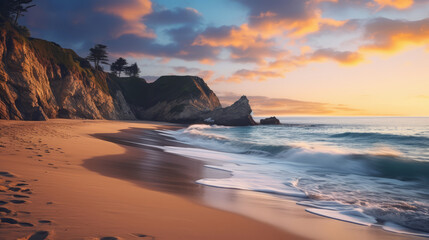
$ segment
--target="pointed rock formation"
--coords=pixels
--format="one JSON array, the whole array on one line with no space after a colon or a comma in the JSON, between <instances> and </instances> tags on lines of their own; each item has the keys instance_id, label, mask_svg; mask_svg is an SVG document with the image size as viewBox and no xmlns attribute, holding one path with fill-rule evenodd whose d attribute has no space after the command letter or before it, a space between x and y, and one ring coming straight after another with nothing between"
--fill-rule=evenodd
<instances>
[{"instance_id":1,"label":"pointed rock formation","mask_svg":"<svg viewBox=\"0 0 429 240\"><path fill-rule=\"evenodd\" d=\"M242 96L241 98L232 105L228 107L217 109L204 115L204 121L205 123L221 125L232 126L245 126L258 125L253 119L251 115L252 111L250 106L249 101L246 96Z\"/></svg>"}]
</instances>

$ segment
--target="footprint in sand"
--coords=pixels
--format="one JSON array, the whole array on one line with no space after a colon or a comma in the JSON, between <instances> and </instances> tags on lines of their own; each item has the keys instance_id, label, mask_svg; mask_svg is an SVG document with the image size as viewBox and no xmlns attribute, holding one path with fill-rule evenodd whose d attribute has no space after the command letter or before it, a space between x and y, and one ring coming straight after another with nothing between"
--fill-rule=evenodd
<instances>
[{"instance_id":1,"label":"footprint in sand","mask_svg":"<svg viewBox=\"0 0 429 240\"><path fill-rule=\"evenodd\" d=\"M137 237L142 238L148 239L155 240L155 237L150 235L142 234L138 234L134 233L136 234L132 234Z\"/></svg>"},{"instance_id":2,"label":"footprint in sand","mask_svg":"<svg viewBox=\"0 0 429 240\"><path fill-rule=\"evenodd\" d=\"M100 238L100 240L119 240L119 238L113 237L104 237Z\"/></svg>"},{"instance_id":3,"label":"footprint in sand","mask_svg":"<svg viewBox=\"0 0 429 240\"><path fill-rule=\"evenodd\" d=\"M38 222L42 224L49 224L49 226L52 222L53 221L47 220L39 220Z\"/></svg>"},{"instance_id":4,"label":"footprint in sand","mask_svg":"<svg viewBox=\"0 0 429 240\"><path fill-rule=\"evenodd\" d=\"M29 198L29 196L24 195L14 194L13 197L18 198Z\"/></svg>"},{"instance_id":5,"label":"footprint in sand","mask_svg":"<svg viewBox=\"0 0 429 240\"><path fill-rule=\"evenodd\" d=\"M49 232L47 231L39 231L35 233L28 238L28 240L42 240L46 239L49 235Z\"/></svg>"},{"instance_id":6,"label":"footprint in sand","mask_svg":"<svg viewBox=\"0 0 429 240\"><path fill-rule=\"evenodd\" d=\"M22 222L18 222L19 225L25 227L34 227L34 225L30 223Z\"/></svg>"},{"instance_id":7,"label":"footprint in sand","mask_svg":"<svg viewBox=\"0 0 429 240\"><path fill-rule=\"evenodd\" d=\"M1 201L0 199L0 205L4 205L8 203L7 201Z\"/></svg>"},{"instance_id":8,"label":"footprint in sand","mask_svg":"<svg viewBox=\"0 0 429 240\"><path fill-rule=\"evenodd\" d=\"M17 187L9 187L9 190L15 192L17 192L21 190L21 188Z\"/></svg>"},{"instance_id":9,"label":"footprint in sand","mask_svg":"<svg viewBox=\"0 0 429 240\"><path fill-rule=\"evenodd\" d=\"M24 200L12 200L9 202L16 204L22 204L27 202Z\"/></svg>"},{"instance_id":10,"label":"footprint in sand","mask_svg":"<svg viewBox=\"0 0 429 240\"><path fill-rule=\"evenodd\" d=\"M4 223L13 224L17 224L18 222L18 221L12 218L1 218L1 222Z\"/></svg>"},{"instance_id":11,"label":"footprint in sand","mask_svg":"<svg viewBox=\"0 0 429 240\"><path fill-rule=\"evenodd\" d=\"M29 194L33 194L32 193L30 189L25 189L20 191L23 193Z\"/></svg>"},{"instance_id":12,"label":"footprint in sand","mask_svg":"<svg viewBox=\"0 0 429 240\"><path fill-rule=\"evenodd\" d=\"M16 177L14 175L8 172L2 171L0 171L0 176L9 177Z\"/></svg>"},{"instance_id":13,"label":"footprint in sand","mask_svg":"<svg viewBox=\"0 0 429 240\"><path fill-rule=\"evenodd\" d=\"M20 183L16 184L16 186L27 186L29 184L23 183Z\"/></svg>"},{"instance_id":14,"label":"footprint in sand","mask_svg":"<svg viewBox=\"0 0 429 240\"><path fill-rule=\"evenodd\" d=\"M11 210L8 209L3 207L0 207L0 213L4 213L9 214L11 213Z\"/></svg>"}]
</instances>

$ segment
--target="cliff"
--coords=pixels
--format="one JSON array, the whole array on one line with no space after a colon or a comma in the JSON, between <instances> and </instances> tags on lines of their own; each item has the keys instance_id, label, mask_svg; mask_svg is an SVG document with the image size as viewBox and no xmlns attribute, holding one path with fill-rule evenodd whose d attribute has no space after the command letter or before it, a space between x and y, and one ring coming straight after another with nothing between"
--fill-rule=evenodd
<instances>
[{"instance_id":1,"label":"cliff","mask_svg":"<svg viewBox=\"0 0 429 240\"><path fill-rule=\"evenodd\" d=\"M38 39L25 38L6 22L0 29L0 119L29 120L43 120L44 116L51 118L76 118L99 119L135 119L134 115L128 107L121 92L116 92L114 101L108 88L108 74L100 71L95 71L86 60L80 57L71 50L62 48L54 43Z\"/></svg>"},{"instance_id":2,"label":"cliff","mask_svg":"<svg viewBox=\"0 0 429 240\"><path fill-rule=\"evenodd\" d=\"M222 107L219 100L215 94L206 84L201 78L193 76L163 76L154 82L149 84L144 79L136 78L117 78L113 80L124 94L127 101L138 119L162 121L173 122L190 123L198 121L201 117L201 113L215 110Z\"/></svg>"},{"instance_id":3,"label":"cliff","mask_svg":"<svg viewBox=\"0 0 429 240\"><path fill-rule=\"evenodd\" d=\"M215 119L212 123L226 125L253 125L250 106L247 99L228 108L222 109L219 100L215 94L201 78L192 76L164 76L152 83L148 83L142 78L135 77L119 78L114 75L94 69L86 59L79 57L73 50L61 48L58 44L39 39L28 38L23 36L13 28L9 23L0 26L0 119L29 120L45 120L49 118L119 119L136 119L186 123L204 123L207 118Z\"/></svg>"}]
</instances>

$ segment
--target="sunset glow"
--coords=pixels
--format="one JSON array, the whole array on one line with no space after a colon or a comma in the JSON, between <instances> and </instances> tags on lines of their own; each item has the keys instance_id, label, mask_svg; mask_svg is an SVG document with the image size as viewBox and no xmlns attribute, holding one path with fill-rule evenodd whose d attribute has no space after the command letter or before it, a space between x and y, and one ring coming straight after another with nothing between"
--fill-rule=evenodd
<instances>
[{"instance_id":1,"label":"sunset glow","mask_svg":"<svg viewBox=\"0 0 429 240\"><path fill-rule=\"evenodd\" d=\"M429 59L429 1L397 0L316 0L260 1L256 0L186 1L186 6L178 1L166 0L138 0L110 1L91 0L63 1L47 0L39 2L37 7L19 21L29 27L34 36L56 42L64 47L73 49L83 56L93 44L100 43L107 45L112 56L130 58L141 66L143 76L149 80L155 79L159 76L172 74L185 75L197 75L203 78L219 96L224 106L232 102L231 96L248 95L256 115L358 115L429 116L429 76L427 72Z\"/></svg>"}]
</instances>

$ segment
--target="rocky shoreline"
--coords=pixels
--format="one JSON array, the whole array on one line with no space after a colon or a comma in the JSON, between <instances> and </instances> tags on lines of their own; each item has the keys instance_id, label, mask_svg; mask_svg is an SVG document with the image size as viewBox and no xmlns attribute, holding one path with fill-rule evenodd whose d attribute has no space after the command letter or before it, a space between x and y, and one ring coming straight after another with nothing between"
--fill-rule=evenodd
<instances>
[{"instance_id":1,"label":"rocky shoreline","mask_svg":"<svg viewBox=\"0 0 429 240\"><path fill-rule=\"evenodd\" d=\"M14 29L10 24L4 23L0 28L0 119L13 120L46 120L50 118L89 119L134 120L148 120L181 123L201 123L236 126L257 125L251 115L251 109L248 99L244 96L231 106L223 108L216 95L201 78L194 76L163 76L151 84L144 79L137 77L120 78L114 75L92 67L87 60L77 55L73 50L61 48L58 44L40 39L27 38Z\"/></svg>"}]
</instances>

